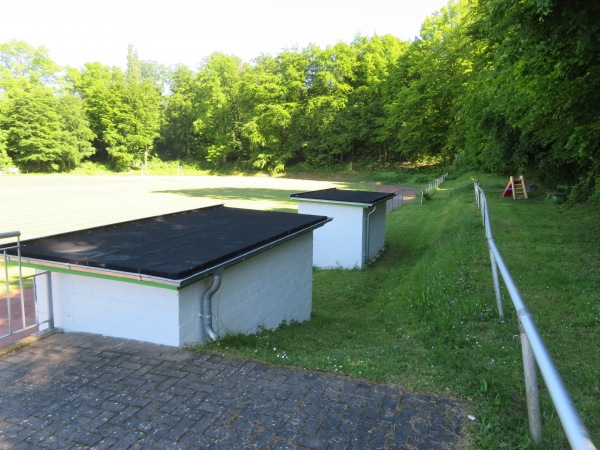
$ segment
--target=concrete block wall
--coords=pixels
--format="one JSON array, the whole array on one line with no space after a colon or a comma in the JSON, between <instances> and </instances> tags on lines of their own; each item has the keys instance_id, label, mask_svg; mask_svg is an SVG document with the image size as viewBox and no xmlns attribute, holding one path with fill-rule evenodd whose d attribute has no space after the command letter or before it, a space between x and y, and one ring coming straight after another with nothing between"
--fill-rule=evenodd
<instances>
[{"instance_id":1,"label":"concrete block wall","mask_svg":"<svg viewBox=\"0 0 600 450\"><path fill-rule=\"evenodd\" d=\"M312 233L307 233L253 257L227 269L223 273L221 286L213 298L213 326L217 334L221 336L227 333L255 333L262 327L270 329L275 328L285 321L304 321L310 318L312 306L312 254L313 244Z\"/></svg>"}]
</instances>

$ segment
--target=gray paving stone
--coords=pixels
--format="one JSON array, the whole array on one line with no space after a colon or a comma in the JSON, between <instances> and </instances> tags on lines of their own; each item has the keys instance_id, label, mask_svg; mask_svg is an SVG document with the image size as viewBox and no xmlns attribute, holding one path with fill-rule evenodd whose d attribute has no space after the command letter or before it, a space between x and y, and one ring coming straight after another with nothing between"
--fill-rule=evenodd
<instances>
[{"instance_id":1,"label":"gray paving stone","mask_svg":"<svg viewBox=\"0 0 600 450\"><path fill-rule=\"evenodd\" d=\"M229 359L214 355L202 355L176 348L82 333L56 334L0 357L0 449L90 449L241 449L245 448L298 449L396 448L401 449L456 449L465 447L465 408L455 400L405 392L396 387L296 369L272 366L253 361Z\"/></svg>"}]
</instances>

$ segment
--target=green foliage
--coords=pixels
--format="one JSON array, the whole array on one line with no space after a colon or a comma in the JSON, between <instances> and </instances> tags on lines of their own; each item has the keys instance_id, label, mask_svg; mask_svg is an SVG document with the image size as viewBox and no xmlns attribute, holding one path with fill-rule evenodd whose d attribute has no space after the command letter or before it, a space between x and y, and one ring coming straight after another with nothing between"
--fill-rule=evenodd
<instances>
[{"instance_id":1,"label":"green foliage","mask_svg":"<svg viewBox=\"0 0 600 450\"><path fill-rule=\"evenodd\" d=\"M14 166L12 159L8 156L6 139L7 131L0 128L0 169L9 168ZM0 110L0 118L2 117L2 113ZM2 102L0 102L0 107L2 106Z\"/></svg>"},{"instance_id":2,"label":"green foliage","mask_svg":"<svg viewBox=\"0 0 600 450\"><path fill-rule=\"evenodd\" d=\"M600 4L586 1L525 0L511 3L504 0L455 0L423 21L420 35L410 44L391 36L358 36L350 43L341 42L323 49L315 45L256 58L251 64L243 64L237 56L214 53L204 60L196 72L182 66L168 70L159 64L140 61L133 48L129 48L127 70L87 63L82 70L69 69L65 79L44 48L34 49L19 40L0 45L0 158L6 163L25 164L34 170L67 170L87 158L108 163L119 170L138 167L150 157L188 161L220 171L235 167L276 173L298 165L321 171L361 164L379 171L433 157L455 167L480 169L508 174L525 173L551 185L563 182L575 186L573 200L598 200L600 122L596 105L600 99ZM55 115L71 116L71 106L54 106L41 87L66 100L70 94L83 100L83 112L76 111L66 137ZM36 118L41 122L32 126L31 137L17 136L20 126ZM84 130L88 125L94 136Z\"/></svg>"},{"instance_id":3,"label":"green foliage","mask_svg":"<svg viewBox=\"0 0 600 450\"><path fill-rule=\"evenodd\" d=\"M19 88L14 87L3 97L5 116L0 118L0 126L4 131L5 152L18 167L31 171L62 171L75 166L85 157L90 155L93 151L89 142L92 134L82 113L81 107L78 99L68 94L63 97L58 97L53 89L43 85L33 85L26 82Z\"/></svg>"},{"instance_id":4,"label":"green foliage","mask_svg":"<svg viewBox=\"0 0 600 450\"><path fill-rule=\"evenodd\" d=\"M413 160L422 155L452 157L456 150L451 144L449 137L459 107L472 74L472 64L469 57L471 50L469 41L465 39L462 24L466 21L463 3L451 3L447 7L427 19L421 29L421 37L413 42L407 52L403 54L388 81L386 92L390 102L386 106L388 114L385 120L385 132L392 148L408 160Z\"/></svg>"},{"instance_id":5,"label":"green foliage","mask_svg":"<svg viewBox=\"0 0 600 450\"><path fill-rule=\"evenodd\" d=\"M0 45L0 85L0 89L6 89L6 83L12 80L18 80L23 78L34 84L39 83L49 85L56 81L56 74L60 69L48 56L48 50L43 47L33 48L23 41L13 40Z\"/></svg>"},{"instance_id":6,"label":"green foliage","mask_svg":"<svg viewBox=\"0 0 600 450\"><path fill-rule=\"evenodd\" d=\"M598 102L600 77L597 15L600 11L598 3L579 1L565 3L546 1L525 1L508 5L501 0L493 0L481 3L473 10L474 20L470 27L471 36L481 41L487 50L477 57L478 74L476 89L472 89L462 114L473 118L466 149L485 166L497 170L513 171L521 167L538 174L549 182L574 182L579 179L593 178L598 169L598 112L591 106ZM593 182L584 195L594 195Z\"/></svg>"},{"instance_id":7,"label":"green foliage","mask_svg":"<svg viewBox=\"0 0 600 450\"><path fill-rule=\"evenodd\" d=\"M189 159L193 156L200 156L196 154L199 145L199 137L194 131L194 123L197 119L197 115L194 110L193 94L194 84L194 74L190 69L184 66L177 66L167 75L170 93L164 100L165 104L163 119L161 123L160 138L157 143L157 154L164 159Z\"/></svg>"},{"instance_id":8,"label":"green foliage","mask_svg":"<svg viewBox=\"0 0 600 450\"><path fill-rule=\"evenodd\" d=\"M241 147L240 100L240 74L242 70L242 64L239 58L218 53L214 53L207 58L195 78L194 96L193 101L196 112L196 119L193 123L194 132L198 137L200 144L200 154L215 165L228 162L230 153L236 154Z\"/></svg>"},{"instance_id":9,"label":"green foliage","mask_svg":"<svg viewBox=\"0 0 600 450\"><path fill-rule=\"evenodd\" d=\"M83 100L85 112L89 118L91 127L96 137L95 147L107 155L110 162L116 170L125 170L135 164L141 164L147 159L149 151L153 150L154 140L159 136L158 132L162 115L161 80L157 78L157 71L151 70L140 61L134 51L130 47L126 74L116 67L109 68L98 63L86 64L84 70L69 69L69 78L74 90Z\"/></svg>"},{"instance_id":10,"label":"green foliage","mask_svg":"<svg viewBox=\"0 0 600 450\"><path fill-rule=\"evenodd\" d=\"M208 161L215 167L223 167L230 163L241 163L257 169L278 172L293 164L304 162L311 166L326 167L366 153L369 157L371 143L378 148L377 157L381 156L383 147L368 130L383 113L383 105L377 92L395 60L404 48L399 40L390 36L369 38L358 37L351 45L340 43L324 50L312 45L300 52L285 51L275 57L263 55L257 58L252 65L241 65L237 58L215 53L204 62L197 75L178 67L172 74L171 94L167 99L166 116L168 120L163 125L163 138L159 145L162 153L183 158L195 158Z\"/></svg>"},{"instance_id":11,"label":"green foliage","mask_svg":"<svg viewBox=\"0 0 600 450\"><path fill-rule=\"evenodd\" d=\"M113 174L114 172L110 170L110 168L105 165L101 163L93 162L88 160L83 162L69 172L70 174L79 175L102 175Z\"/></svg>"},{"instance_id":12,"label":"green foliage","mask_svg":"<svg viewBox=\"0 0 600 450\"><path fill-rule=\"evenodd\" d=\"M56 88L58 66L47 57L47 51L43 48L35 49L20 41L12 41L0 46L0 166L16 165L22 169L32 171L63 171L75 166L84 158L94 153L89 142L93 136L83 112L80 100L69 93Z\"/></svg>"}]
</instances>

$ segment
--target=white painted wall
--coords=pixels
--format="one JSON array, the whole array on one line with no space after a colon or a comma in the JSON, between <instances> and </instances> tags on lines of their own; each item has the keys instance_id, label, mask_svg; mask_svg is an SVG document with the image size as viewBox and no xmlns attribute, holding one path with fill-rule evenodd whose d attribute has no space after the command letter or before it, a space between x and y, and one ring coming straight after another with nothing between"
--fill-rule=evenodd
<instances>
[{"instance_id":1,"label":"white painted wall","mask_svg":"<svg viewBox=\"0 0 600 450\"><path fill-rule=\"evenodd\" d=\"M178 291L119 281L65 273L52 272L52 286L55 326L66 331L87 332L175 346L179 346L178 321ZM38 293L38 302L46 303L45 291Z\"/></svg>"},{"instance_id":2,"label":"white painted wall","mask_svg":"<svg viewBox=\"0 0 600 450\"><path fill-rule=\"evenodd\" d=\"M375 206L375 211L373 212L373 207L364 210L365 218L368 213L372 212L369 219L369 259L375 259L385 246L386 224L387 213L386 208L386 202L382 202Z\"/></svg>"},{"instance_id":3,"label":"white painted wall","mask_svg":"<svg viewBox=\"0 0 600 450\"><path fill-rule=\"evenodd\" d=\"M298 213L320 215L331 217L334 219L313 232L313 263L316 268L343 268L348 269L359 268L363 267L363 207L343 204L310 202L298 201Z\"/></svg>"},{"instance_id":4,"label":"white painted wall","mask_svg":"<svg viewBox=\"0 0 600 450\"><path fill-rule=\"evenodd\" d=\"M367 249L367 235L366 222L368 214L372 212L368 219L370 223L368 232L369 246L368 244L369 259L376 258L385 245L386 217L386 204L382 202L372 207L365 207L357 205L307 201L298 200L298 213L330 216L334 219L322 227L314 231L313 261L316 268L343 268L348 269L361 268L366 264L365 257Z\"/></svg>"},{"instance_id":5,"label":"white painted wall","mask_svg":"<svg viewBox=\"0 0 600 450\"><path fill-rule=\"evenodd\" d=\"M88 332L175 346L201 342L205 339L200 324L200 305L203 294L211 282L210 276L178 291L110 279L104 279L81 275L52 272L52 283L55 326L66 331ZM307 233L228 268L223 272L221 287L213 297L213 326L218 335L229 333L255 333L260 327L275 328L285 321L304 321L310 318L312 303L312 233ZM45 277L39 277L38 292L38 303L44 306L47 302ZM42 306L41 317L48 316Z\"/></svg>"}]
</instances>

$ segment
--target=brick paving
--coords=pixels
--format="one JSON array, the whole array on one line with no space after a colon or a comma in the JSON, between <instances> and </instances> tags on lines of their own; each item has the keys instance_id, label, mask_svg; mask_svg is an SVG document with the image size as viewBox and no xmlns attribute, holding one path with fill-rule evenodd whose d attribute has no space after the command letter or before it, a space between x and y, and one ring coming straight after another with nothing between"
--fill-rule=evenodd
<instances>
[{"instance_id":1,"label":"brick paving","mask_svg":"<svg viewBox=\"0 0 600 450\"><path fill-rule=\"evenodd\" d=\"M407 392L396 387L297 369L272 366L253 361L199 354L176 348L82 333L56 334L0 356L0 448L5 449L198 449L285 448L332 449L456 449L465 447L465 415L463 406L455 400Z\"/></svg>"}]
</instances>

